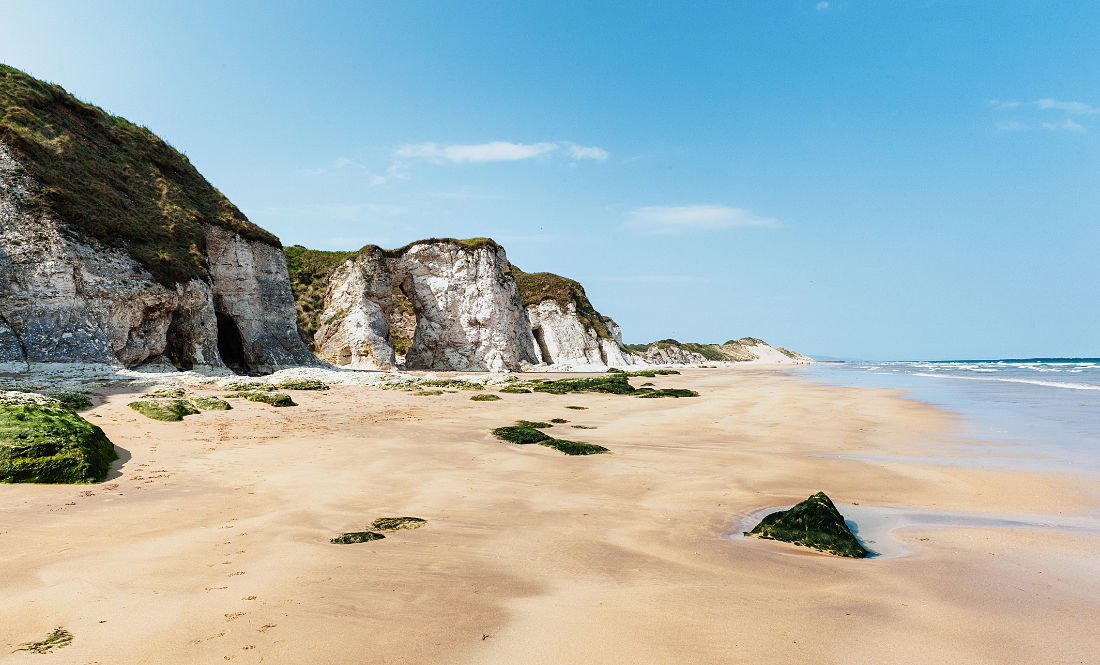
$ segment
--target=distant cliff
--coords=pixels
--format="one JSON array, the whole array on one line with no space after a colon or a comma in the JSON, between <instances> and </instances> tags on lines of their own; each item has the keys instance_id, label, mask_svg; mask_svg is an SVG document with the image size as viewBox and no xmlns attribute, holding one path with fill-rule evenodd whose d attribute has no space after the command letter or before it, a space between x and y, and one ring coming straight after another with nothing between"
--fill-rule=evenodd
<instances>
[{"instance_id":1,"label":"distant cliff","mask_svg":"<svg viewBox=\"0 0 1100 665\"><path fill-rule=\"evenodd\" d=\"M41 82L11 67L0 65L0 363L95 362L136 366L151 360L167 360L182 368L231 366L240 371L267 371L287 366L318 363L296 336L294 304L279 239L255 225L197 172L188 159L148 130L75 99L58 86Z\"/></svg>"},{"instance_id":2,"label":"distant cliff","mask_svg":"<svg viewBox=\"0 0 1100 665\"><path fill-rule=\"evenodd\" d=\"M736 340L729 340L722 344L704 344L667 339L647 344L627 345L627 349L650 364L702 364L708 362L758 362L783 364L812 362L811 358L782 347L773 347L762 340L750 336Z\"/></svg>"}]
</instances>

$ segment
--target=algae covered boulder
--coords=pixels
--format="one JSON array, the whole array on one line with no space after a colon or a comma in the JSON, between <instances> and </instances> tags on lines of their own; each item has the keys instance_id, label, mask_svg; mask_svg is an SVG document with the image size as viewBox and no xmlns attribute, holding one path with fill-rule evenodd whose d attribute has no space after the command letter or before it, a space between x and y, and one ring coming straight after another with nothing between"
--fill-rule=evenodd
<instances>
[{"instance_id":1,"label":"algae covered boulder","mask_svg":"<svg viewBox=\"0 0 1100 665\"><path fill-rule=\"evenodd\" d=\"M866 557L869 553L858 541L845 523L843 517L826 494L818 492L790 509L769 514L747 535L787 542L816 549L839 556L858 558Z\"/></svg>"},{"instance_id":2,"label":"algae covered boulder","mask_svg":"<svg viewBox=\"0 0 1100 665\"><path fill-rule=\"evenodd\" d=\"M21 395L17 393L0 393L0 482L21 483L89 483L103 480L117 456L113 445L100 428L90 423L55 400L36 395Z\"/></svg>"}]
</instances>

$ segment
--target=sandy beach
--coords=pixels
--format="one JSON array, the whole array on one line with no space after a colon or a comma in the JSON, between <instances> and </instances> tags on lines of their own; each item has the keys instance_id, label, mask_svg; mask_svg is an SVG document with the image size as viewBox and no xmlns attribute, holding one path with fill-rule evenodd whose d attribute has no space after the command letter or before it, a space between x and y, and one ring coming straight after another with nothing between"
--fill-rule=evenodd
<instances>
[{"instance_id":1,"label":"sandy beach","mask_svg":"<svg viewBox=\"0 0 1100 665\"><path fill-rule=\"evenodd\" d=\"M0 485L0 663L445 663L449 664L794 663L1091 663L1100 651L1096 619L1100 589L1100 536L1082 529L910 528L894 532L910 554L861 560L835 558L789 545L740 537L741 521L756 510L790 505L822 489L838 503L1068 520L1096 514L1100 492L1095 476L1000 469L980 463L985 444L958 435L959 417L886 390L818 385L775 368L693 369L641 381L699 391L699 398L647 399L601 394L503 394L500 402L473 402L465 391L433 396L352 386L292 394L300 406L280 409L236 399L230 412L208 411L176 423L151 421L127 407L135 392L103 394L84 416L104 429L122 456L106 483L80 486ZM554 436L605 445L612 454L572 458L548 448L498 442L488 430L521 420L569 419L554 427ZM330 537L365 529L376 517L424 517L427 527L389 533L384 540L354 545L331 545ZM75 636L70 646L47 655L11 651L62 625Z\"/></svg>"}]
</instances>

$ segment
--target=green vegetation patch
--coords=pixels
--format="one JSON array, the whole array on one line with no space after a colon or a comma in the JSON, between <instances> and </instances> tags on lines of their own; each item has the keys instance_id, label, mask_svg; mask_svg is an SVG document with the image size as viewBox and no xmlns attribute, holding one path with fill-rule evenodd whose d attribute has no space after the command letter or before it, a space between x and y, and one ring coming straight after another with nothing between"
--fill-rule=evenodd
<instances>
[{"instance_id":1,"label":"green vegetation patch","mask_svg":"<svg viewBox=\"0 0 1100 665\"><path fill-rule=\"evenodd\" d=\"M204 226L213 225L235 232L248 239L279 247L278 238L255 225L204 178L181 153L148 130L76 99L59 86L42 82L14 68L0 64L0 137L39 186L22 204L28 211L50 213L69 225L74 236L94 238L108 246L124 249L151 272L155 280L168 287L195 278L207 278Z\"/></svg>"},{"instance_id":2,"label":"green vegetation patch","mask_svg":"<svg viewBox=\"0 0 1100 665\"><path fill-rule=\"evenodd\" d=\"M589 378L564 379L544 381L537 384L532 388L536 392L543 392L555 394L563 394L579 392L594 392L618 394L630 394L635 390L629 383L628 378L622 374L612 374L614 375Z\"/></svg>"},{"instance_id":3,"label":"green vegetation patch","mask_svg":"<svg viewBox=\"0 0 1100 665\"><path fill-rule=\"evenodd\" d=\"M744 535L777 540L816 549L842 557L865 558L869 553L855 537L829 497L822 492L818 492L790 509L769 514L753 529Z\"/></svg>"},{"instance_id":4,"label":"green vegetation patch","mask_svg":"<svg viewBox=\"0 0 1100 665\"><path fill-rule=\"evenodd\" d=\"M576 306L577 315L584 325L593 329L600 338L610 339L611 335L607 326L608 319L595 310L588 298L583 287L579 282L549 272L526 273L512 263L511 271L516 280L518 289L525 307L537 304L545 300L552 300L557 302L562 311L567 311L570 302Z\"/></svg>"},{"instance_id":5,"label":"green vegetation patch","mask_svg":"<svg viewBox=\"0 0 1100 665\"><path fill-rule=\"evenodd\" d=\"M552 424L547 422L531 421L521 420L516 422L517 426L525 427L529 427L539 429L543 429L552 427Z\"/></svg>"},{"instance_id":6,"label":"green vegetation patch","mask_svg":"<svg viewBox=\"0 0 1100 665\"><path fill-rule=\"evenodd\" d=\"M484 393L471 396L471 401L498 401L502 399L498 395L490 393Z\"/></svg>"},{"instance_id":7,"label":"green vegetation patch","mask_svg":"<svg viewBox=\"0 0 1100 665\"><path fill-rule=\"evenodd\" d=\"M596 429L598 428L594 426L578 425L571 425L571 427L575 429L590 430Z\"/></svg>"},{"instance_id":8,"label":"green vegetation patch","mask_svg":"<svg viewBox=\"0 0 1100 665\"><path fill-rule=\"evenodd\" d=\"M371 528L382 531L392 531L406 529L415 529L427 525L427 520L416 517L405 516L403 517L390 517L378 518L371 524Z\"/></svg>"},{"instance_id":9,"label":"green vegetation patch","mask_svg":"<svg viewBox=\"0 0 1100 665\"><path fill-rule=\"evenodd\" d=\"M233 381L224 385L225 389L231 391L262 392L271 392L276 390L275 386L266 382L252 381Z\"/></svg>"},{"instance_id":10,"label":"green vegetation patch","mask_svg":"<svg viewBox=\"0 0 1100 665\"><path fill-rule=\"evenodd\" d=\"M536 442L540 445L553 448L567 455L589 455L610 452L607 448L598 445L557 439L547 439L542 441Z\"/></svg>"},{"instance_id":11,"label":"green vegetation patch","mask_svg":"<svg viewBox=\"0 0 1100 665\"><path fill-rule=\"evenodd\" d=\"M199 396L195 396L190 399L190 403L196 408L203 411L211 410L220 411L229 410L233 407L226 401L217 397Z\"/></svg>"},{"instance_id":12,"label":"green vegetation patch","mask_svg":"<svg viewBox=\"0 0 1100 665\"><path fill-rule=\"evenodd\" d=\"M566 409L577 410L587 410L588 407L578 406L565 406Z\"/></svg>"},{"instance_id":13,"label":"green vegetation patch","mask_svg":"<svg viewBox=\"0 0 1100 665\"><path fill-rule=\"evenodd\" d=\"M247 392L247 391L225 395L229 398L242 398L250 401L264 403L277 407L288 407L297 405L290 396L284 393L266 392Z\"/></svg>"},{"instance_id":14,"label":"green vegetation patch","mask_svg":"<svg viewBox=\"0 0 1100 665\"><path fill-rule=\"evenodd\" d=\"M0 403L0 482L17 483L87 483L103 481L117 455L113 445L100 428L88 422L70 410L57 404L26 403Z\"/></svg>"},{"instance_id":15,"label":"green vegetation patch","mask_svg":"<svg viewBox=\"0 0 1100 665\"><path fill-rule=\"evenodd\" d=\"M180 422L185 416L197 414L201 412L188 400L182 399L158 399L141 400L129 403L129 407L147 417L156 420L168 422Z\"/></svg>"},{"instance_id":16,"label":"green vegetation patch","mask_svg":"<svg viewBox=\"0 0 1100 665\"><path fill-rule=\"evenodd\" d=\"M277 383L273 385L273 389L286 390L315 391L325 391L330 389L330 386L322 381L310 379L302 379L298 380L290 380Z\"/></svg>"},{"instance_id":17,"label":"green vegetation patch","mask_svg":"<svg viewBox=\"0 0 1100 665\"><path fill-rule=\"evenodd\" d=\"M568 420L561 418L554 418L549 422L557 424L561 424L569 422Z\"/></svg>"},{"instance_id":18,"label":"green vegetation patch","mask_svg":"<svg viewBox=\"0 0 1100 665\"><path fill-rule=\"evenodd\" d=\"M645 389L645 393L637 395L640 398L665 398L696 397L700 395L696 391L685 389L673 389Z\"/></svg>"},{"instance_id":19,"label":"green vegetation patch","mask_svg":"<svg viewBox=\"0 0 1100 665\"><path fill-rule=\"evenodd\" d=\"M622 373L629 377L642 377L653 378L659 375L678 375L681 373L677 370L665 369L648 369L625 372Z\"/></svg>"},{"instance_id":20,"label":"green vegetation patch","mask_svg":"<svg viewBox=\"0 0 1100 665\"><path fill-rule=\"evenodd\" d=\"M90 393L83 391L67 391L65 392L54 392L48 393L48 396L56 400L64 407L73 411L79 411L92 407L92 401L90 397Z\"/></svg>"},{"instance_id":21,"label":"green vegetation patch","mask_svg":"<svg viewBox=\"0 0 1100 665\"><path fill-rule=\"evenodd\" d=\"M367 542L384 539L386 535L371 531L364 531L362 532L352 532L343 534L330 540L331 543L338 544L354 544Z\"/></svg>"},{"instance_id":22,"label":"green vegetation patch","mask_svg":"<svg viewBox=\"0 0 1100 665\"><path fill-rule=\"evenodd\" d=\"M531 444L550 439L551 437L538 429L530 426L517 425L515 426L499 427L490 431L496 438L516 444Z\"/></svg>"},{"instance_id":23,"label":"green vegetation patch","mask_svg":"<svg viewBox=\"0 0 1100 665\"><path fill-rule=\"evenodd\" d=\"M507 386L500 389L499 390L500 393L513 394L528 394L532 392L530 389L520 386Z\"/></svg>"},{"instance_id":24,"label":"green vegetation patch","mask_svg":"<svg viewBox=\"0 0 1100 665\"><path fill-rule=\"evenodd\" d=\"M419 391L412 394L420 396L435 396L444 394L444 390L427 390L423 391Z\"/></svg>"},{"instance_id":25,"label":"green vegetation patch","mask_svg":"<svg viewBox=\"0 0 1100 665\"><path fill-rule=\"evenodd\" d=\"M449 238L451 237L439 238L434 237L414 241L404 246L394 250L383 250L383 253L388 256L398 256L402 255L415 246L427 244L451 244L467 251L472 251L486 247L496 250L501 249L501 246L492 239L485 237L478 237L465 239Z\"/></svg>"},{"instance_id":26,"label":"green vegetation patch","mask_svg":"<svg viewBox=\"0 0 1100 665\"><path fill-rule=\"evenodd\" d=\"M43 641L25 643L16 648L13 652L25 651L33 653L44 654L56 649L60 649L70 645L73 640L73 635L68 631L61 627L54 629Z\"/></svg>"}]
</instances>

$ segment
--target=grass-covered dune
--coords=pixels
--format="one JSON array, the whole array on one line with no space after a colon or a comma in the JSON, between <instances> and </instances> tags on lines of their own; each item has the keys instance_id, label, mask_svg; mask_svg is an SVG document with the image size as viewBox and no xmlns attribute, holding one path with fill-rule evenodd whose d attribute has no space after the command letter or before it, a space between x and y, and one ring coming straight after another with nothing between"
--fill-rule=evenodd
<instances>
[{"instance_id":1,"label":"grass-covered dune","mask_svg":"<svg viewBox=\"0 0 1100 665\"><path fill-rule=\"evenodd\" d=\"M55 400L28 395L0 394L0 482L19 483L89 483L103 480L117 456L113 445L100 428L90 423Z\"/></svg>"},{"instance_id":2,"label":"grass-covered dune","mask_svg":"<svg viewBox=\"0 0 1100 665\"><path fill-rule=\"evenodd\" d=\"M207 276L204 226L213 225L235 232L245 238L280 247L279 239L252 223L196 170L187 157L147 129L73 97L58 85L42 82L12 67L0 64L0 138L39 186L23 204L26 209L49 214L67 225L78 236L93 238L109 246L123 248L165 286Z\"/></svg>"}]
</instances>

